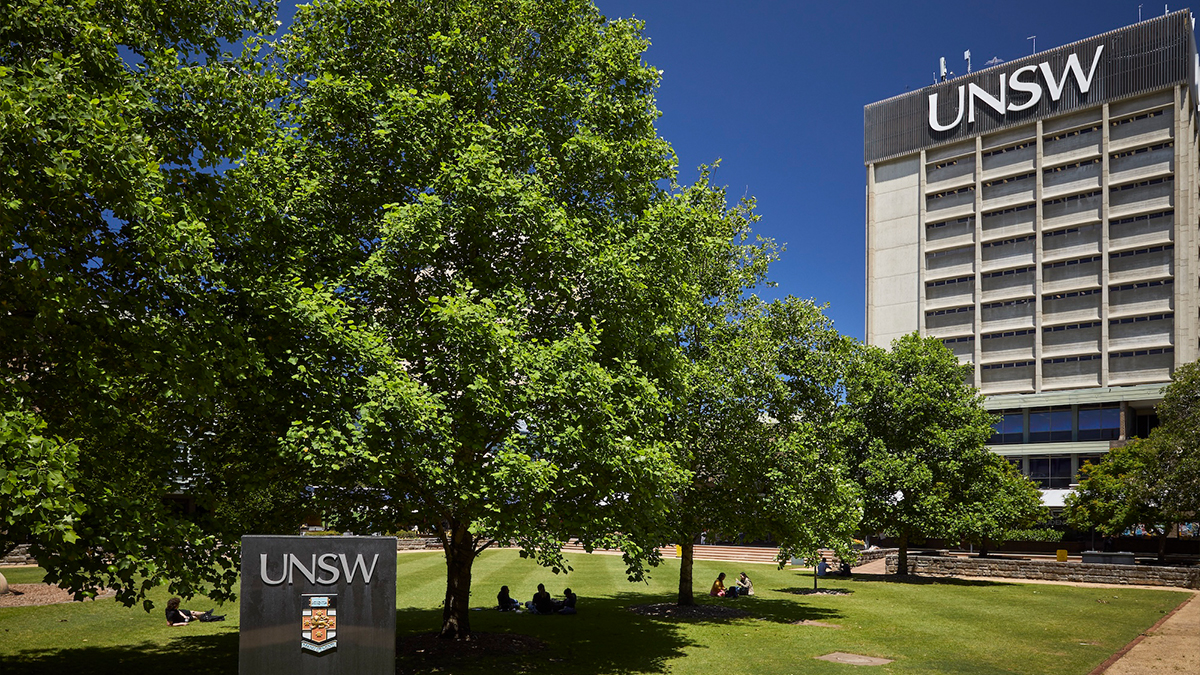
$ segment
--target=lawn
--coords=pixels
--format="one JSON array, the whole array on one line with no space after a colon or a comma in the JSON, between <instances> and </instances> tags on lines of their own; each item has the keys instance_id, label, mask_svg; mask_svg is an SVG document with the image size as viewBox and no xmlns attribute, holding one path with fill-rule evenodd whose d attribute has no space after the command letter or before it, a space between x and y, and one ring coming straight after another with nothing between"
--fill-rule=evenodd
<instances>
[{"instance_id":1,"label":"lawn","mask_svg":"<svg viewBox=\"0 0 1200 675\"><path fill-rule=\"evenodd\" d=\"M1179 592L923 579L903 583L876 576L821 581L821 588L845 590L843 595L799 595L813 586L810 574L766 565L697 562L695 576L701 603L716 602L704 593L718 572L751 574L758 595L732 603L753 615L745 619L692 621L655 619L627 611L627 606L671 601L677 581L677 563L669 559L648 583L628 583L618 556L576 555L572 574L558 577L509 551L486 552L475 566L473 586L477 604L488 609L471 614L474 631L523 633L543 640L547 648L529 655L429 661L421 657L400 659L401 673L491 673L497 670L548 673L723 673L845 673L850 666L814 660L815 656L838 651L895 659L866 673L1035 673L1084 675L1185 599ZM164 590L154 596L160 607L152 614L122 607L111 600L40 607L0 608L0 659L5 674L54 673L123 675L181 670L194 674L237 672L237 607L227 606L227 622L167 628L160 612L167 596ZM399 639L437 629L444 583L444 564L440 553L406 553L399 556L397 602ZM491 611L499 585L507 584L517 599L528 600L540 581L558 598L566 585L579 594L579 615L549 617ZM6 569L11 583L30 583L41 577L39 569ZM198 598L184 606L205 611L214 605ZM794 624L802 619L835 624L838 628Z\"/></svg>"}]
</instances>

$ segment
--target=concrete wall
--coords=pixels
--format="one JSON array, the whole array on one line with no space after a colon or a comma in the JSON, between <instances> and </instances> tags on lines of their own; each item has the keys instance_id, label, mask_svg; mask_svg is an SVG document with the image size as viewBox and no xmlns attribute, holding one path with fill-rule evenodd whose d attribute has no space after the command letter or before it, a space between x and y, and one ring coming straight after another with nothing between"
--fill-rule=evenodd
<instances>
[{"instance_id":1,"label":"concrete wall","mask_svg":"<svg viewBox=\"0 0 1200 675\"><path fill-rule=\"evenodd\" d=\"M919 328L919 273L920 197L919 155L869 166L867 229L868 248L867 255L867 343L886 347L893 340Z\"/></svg>"}]
</instances>

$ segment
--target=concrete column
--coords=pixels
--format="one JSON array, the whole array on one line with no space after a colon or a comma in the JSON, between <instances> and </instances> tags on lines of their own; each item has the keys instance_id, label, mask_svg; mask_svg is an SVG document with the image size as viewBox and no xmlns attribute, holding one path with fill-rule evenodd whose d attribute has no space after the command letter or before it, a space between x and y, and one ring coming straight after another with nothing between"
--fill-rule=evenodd
<instances>
[{"instance_id":1,"label":"concrete column","mask_svg":"<svg viewBox=\"0 0 1200 675\"><path fill-rule=\"evenodd\" d=\"M926 327L926 253L926 196L927 174L926 151L922 150L920 153L918 173L918 193L919 197L918 212L918 298L918 319L917 323L920 336L924 337L928 335Z\"/></svg>"},{"instance_id":2,"label":"concrete column","mask_svg":"<svg viewBox=\"0 0 1200 675\"><path fill-rule=\"evenodd\" d=\"M872 308L873 299L871 293L872 265L872 252L875 247L871 237L874 230L874 214L875 176L875 163L867 165L867 180L865 200L865 226L866 230L865 239L866 244L865 251L865 305L864 342L871 345L873 333L872 317L873 313Z\"/></svg>"},{"instance_id":3,"label":"concrete column","mask_svg":"<svg viewBox=\"0 0 1200 675\"><path fill-rule=\"evenodd\" d=\"M1200 243L1197 230L1197 163L1200 159L1197 152L1194 107L1189 86L1176 86L1175 91L1175 139L1174 237L1175 320L1174 324L1175 368L1197 359L1200 354L1200 252L1197 248Z\"/></svg>"},{"instance_id":4,"label":"concrete column","mask_svg":"<svg viewBox=\"0 0 1200 675\"><path fill-rule=\"evenodd\" d=\"M1043 176L1044 156L1043 123L1040 119L1036 124L1036 137L1035 174L1036 178L1035 197L1035 267L1034 289L1035 293L1034 386L1034 391L1038 393L1042 391L1043 370L1042 366L1043 344L1043 302L1042 298L1043 278Z\"/></svg>"},{"instance_id":5,"label":"concrete column","mask_svg":"<svg viewBox=\"0 0 1200 675\"><path fill-rule=\"evenodd\" d=\"M1101 386L1109 387L1109 255L1110 241L1109 220L1110 202L1109 197L1110 179L1109 175L1110 161L1110 115L1109 104L1105 103L1102 108L1101 129L1102 133L1101 152L1101 191L1102 195L1100 251L1101 255L1101 303L1100 314Z\"/></svg>"},{"instance_id":6,"label":"concrete column","mask_svg":"<svg viewBox=\"0 0 1200 675\"><path fill-rule=\"evenodd\" d=\"M974 207L974 286L973 295L974 307L973 330L975 337L973 348L974 383L977 388L982 388L981 360L982 350L982 325L981 306L982 282L982 136L975 136L974 169L975 202Z\"/></svg>"},{"instance_id":7,"label":"concrete column","mask_svg":"<svg viewBox=\"0 0 1200 675\"><path fill-rule=\"evenodd\" d=\"M1131 436L1129 432L1129 426L1131 421L1130 416L1130 409L1127 401L1121 401L1120 406L1120 421L1119 440L1124 441L1128 440Z\"/></svg>"}]
</instances>

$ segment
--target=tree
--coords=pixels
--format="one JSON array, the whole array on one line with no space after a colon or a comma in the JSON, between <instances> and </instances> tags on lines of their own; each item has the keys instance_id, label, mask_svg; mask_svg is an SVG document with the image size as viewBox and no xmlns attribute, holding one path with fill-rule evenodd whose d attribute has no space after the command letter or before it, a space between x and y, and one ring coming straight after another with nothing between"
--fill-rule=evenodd
<instances>
[{"instance_id":1,"label":"tree","mask_svg":"<svg viewBox=\"0 0 1200 675\"><path fill-rule=\"evenodd\" d=\"M242 276L221 248L245 234L224 167L275 129L267 107L282 88L257 65L258 36L274 31L274 8L261 0L73 3L48 1L0 3L0 235L11 248L0 262L0 409L3 416L4 485L22 487L0 495L0 529L30 542L49 579L84 596L106 585L127 605L145 597L147 589L169 580L172 592L187 596L206 588L217 598L227 597L236 577L237 536L249 528L279 529L301 508L303 476L275 459L270 439L288 429L280 400L318 401L320 391L291 379L275 346L325 341L320 325L310 325L297 291L285 283L253 285L259 273ZM280 497L267 509L255 500L265 492ZM175 505L165 497L175 490L187 493Z\"/></svg>"},{"instance_id":2,"label":"tree","mask_svg":"<svg viewBox=\"0 0 1200 675\"><path fill-rule=\"evenodd\" d=\"M670 512L668 540L678 542L682 553L677 603L694 605L693 583L694 541L704 531L754 538L772 535L780 544L780 563L796 555L814 556L820 546L831 543L846 553L859 515L853 488L843 476L844 465L832 430L842 386L842 367L850 345L812 302L789 298L767 304L751 293L764 280L769 263L776 258L773 241L747 243L754 218L750 202L726 211L724 192L705 188L688 196L696 198L691 213L711 215L692 226L725 243L712 263L695 268L696 284L703 293L689 313L680 335L687 379L672 416L671 435L680 441L681 462L691 479L680 487Z\"/></svg>"},{"instance_id":3,"label":"tree","mask_svg":"<svg viewBox=\"0 0 1200 675\"><path fill-rule=\"evenodd\" d=\"M469 637L471 565L482 550L510 540L556 572L567 570L560 544L572 535L592 545L622 545L633 578L657 555L653 546L681 474L664 426L681 364L676 338L684 310L694 302L693 269L719 244L688 228L691 196L673 188L674 155L654 130L657 71L640 61L647 44L636 21L607 21L590 3L521 0L436 6L425 3L345 0L302 7L275 54L291 89L280 108L282 135L238 171L246 205L261 218L254 236L266 265L287 266L302 287L325 289L330 320L366 336L347 371L364 375L352 388L353 408L330 408L329 417L298 419L285 444L323 487L319 495L330 518L358 531L384 531L421 522L437 529L446 555L447 579L441 636ZM299 356L299 365L310 371L327 368L332 359L315 352Z\"/></svg>"},{"instance_id":4,"label":"tree","mask_svg":"<svg viewBox=\"0 0 1200 675\"><path fill-rule=\"evenodd\" d=\"M1146 439L1136 439L1107 453L1098 465L1084 465L1078 489L1067 497L1066 517L1071 526L1081 529L1096 529L1107 535L1115 536L1137 525L1143 525L1158 537L1158 559L1164 561L1167 536L1177 524L1195 519L1200 508L1200 364L1190 363L1176 370L1157 410L1161 422Z\"/></svg>"},{"instance_id":5,"label":"tree","mask_svg":"<svg viewBox=\"0 0 1200 675\"><path fill-rule=\"evenodd\" d=\"M965 542L974 542L980 545L979 557L986 557L991 544L1002 545L1012 530L1029 527L1048 519L1050 513L1042 504L1040 491L1034 482L1021 474L1013 465L998 455L989 453L983 461L963 468L976 472L962 477L963 498L956 503L957 511L952 519L953 526L947 533Z\"/></svg>"},{"instance_id":6,"label":"tree","mask_svg":"<svg viewBox=\"0 0 1200 675\"><path fill-rule=\"evenodd\" d=\"M894 340L890 351L864 345L855 357L848 380L846 407L848 444L852 474L863 492L865 530L890 532L899 539L899 574L907 574L907 549L911 540L934 533L949 534L965 527L965 523L984 511L986 495L1002 486L994 481L1003 477L985 444L992 433L992 416L983 408L983 397L966 382L969 370L937 338L922 338L913 333Z\"/></svg>"}]
</instances>

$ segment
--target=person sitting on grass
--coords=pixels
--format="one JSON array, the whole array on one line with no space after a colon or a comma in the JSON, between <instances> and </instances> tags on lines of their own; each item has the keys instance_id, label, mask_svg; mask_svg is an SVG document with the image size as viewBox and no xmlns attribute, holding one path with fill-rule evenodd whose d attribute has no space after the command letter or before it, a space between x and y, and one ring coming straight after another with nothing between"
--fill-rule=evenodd
<instances>
[{"instance_id":1,"label":"person sitting on grass","mask_svg":"<svg viewBox=\"0 0 1200 675\"><path fill-rule=\"evenodd\" d=\"M724 584L724 580L726 576L722 571L718 576L710 590L710 596L717 597L723 597L735 600L738 596L738 590L736 586L727 589Z\"/></svg>"},{"instance_id":2,"label":"person sitting on grass","mask_svg":"<svg viewBox=\"0 0 1200 675\"><path fill-rule=\"evenodd\" d=\"M501 588L497 596L498 607L500 611L504 612L511 611L518 609L520 605L519 601L511 598L508 586L504 585Z\"/></svg>"},{"instance_id":3,"label":"person sitting on grass","mask_svg":"<svg viewBox=\"0 0 1200 675\"><path fill-rule=\"evenodd\" d=\"M169 625L173 627L186 625L192 621L199 621L203 622L224 620L225 616L213 616L213 608L205 612L198 612L179 608L182 599L178 597L172 597L167 603L165 615Z\"/></svg>"},{"instance_id":4,"label":"person sitting on grass","mask_svg":"<svg viewBox=\"0 0 1200 675\"><path fill-rule=\"evenodd\" d=\"M753 583L745 572L742 572L737 582L737 586L739 593L739 595L744 596L754 595Z\"/></svg>"},{"instance_id":5,"label":"person sitting on grass","mask_svg":"<svg viewBox=\"0 0 1200 675\"><path fill-rule=\"evenodd\" d=\"M565 588L563 592L564 594L564 600L560 603L558 613L564 615L572 615L577 613L576 607L577 595L569 588Z\"/></svg>"},{"instance_id":6,"label":"person sitting on grass","mask_svg":"<svg viewBox=\"0 0 1200 675\"><path fill-rule=\"evenodd\" d=\"M557 609L553 600L549 593L545 589L544 584L538 584L538 591L526 606L535 614L553 614Z\"/></svg>"},{"instance_id":7,"label":"person sitting on grass","mask_svg":"<svg viewBox=\"0 0 1200 675\"><path fill-rule=\"evenodd\" d=\"M819 562L817 566L817 575L820 577L824 577L828 575L830 567L826 560L822 557Z\"/></svg>"}]
</instances>

